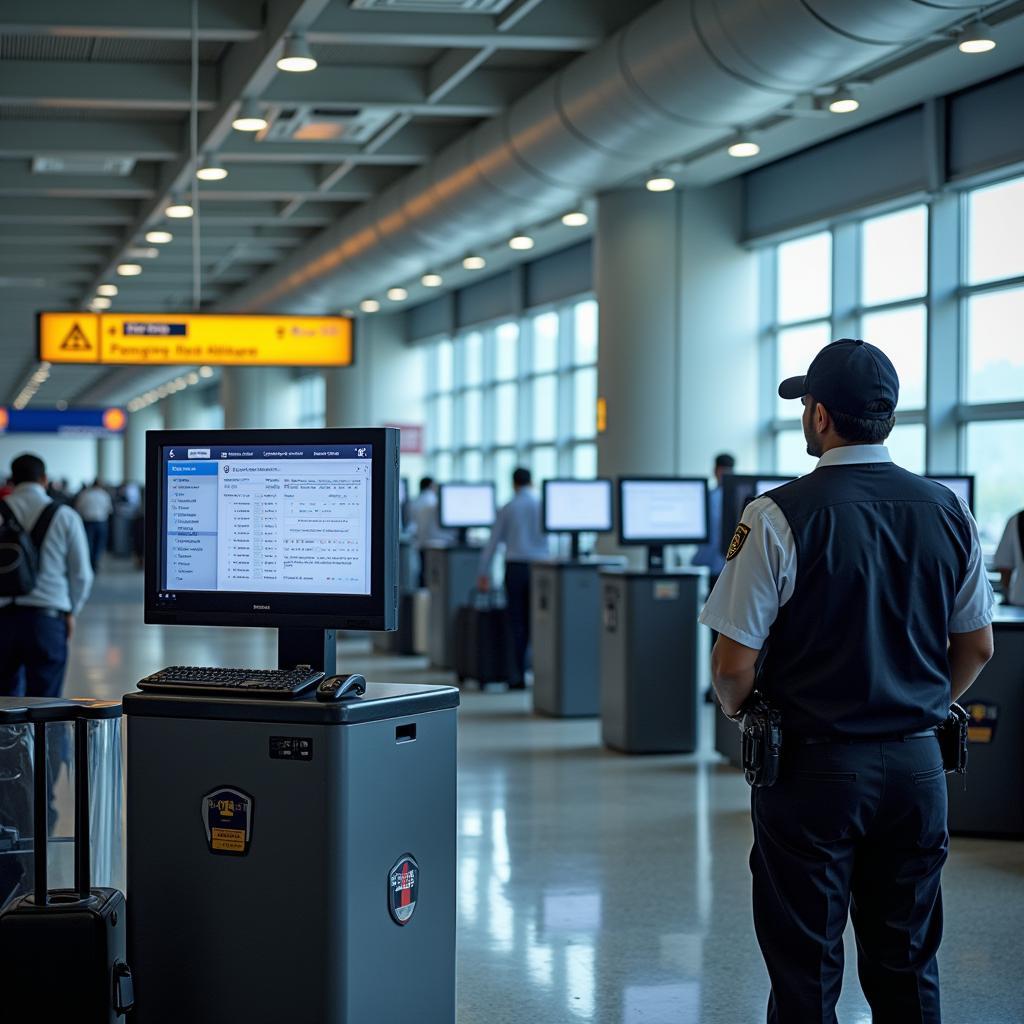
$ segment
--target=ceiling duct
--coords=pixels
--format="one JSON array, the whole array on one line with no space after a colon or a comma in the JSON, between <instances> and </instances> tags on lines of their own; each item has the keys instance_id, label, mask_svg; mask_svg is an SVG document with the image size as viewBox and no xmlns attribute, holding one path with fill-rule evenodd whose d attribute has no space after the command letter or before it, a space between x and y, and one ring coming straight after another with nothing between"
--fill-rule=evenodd
<instances>
[{"instance_id":1,"label":"ceiling duct","mask_svg":"<svg viewBox=\"0 0 1024 1024\"><path fill-rule=\"evenodd\" d=\"M959 22L979 5L962 0L779 0L769 4L741 0L663 0L592 52L583 55L514 104L507 112L464 135L430 162L328 228L283 263L246 286L222 305L233 309L319 312L333 310L499 239L518 227L553 217L578 202L578 197L644 172L666 160L728 138L738 127L758 120L825 83L846 79L855 71Z\"/></svg>"}]
</instances>

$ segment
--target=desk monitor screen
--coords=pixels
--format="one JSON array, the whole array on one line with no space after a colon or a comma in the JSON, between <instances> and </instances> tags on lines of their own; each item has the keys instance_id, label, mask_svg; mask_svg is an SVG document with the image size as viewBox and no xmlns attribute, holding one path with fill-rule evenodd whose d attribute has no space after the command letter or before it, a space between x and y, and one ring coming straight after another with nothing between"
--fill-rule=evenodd
<instances>
[{"instance_id":1,"label":"desk monitor screen","mask_svg":"<svg viewBox=\"0 0 1024 1024\"><path fill-rule=\"evenodd\" d=\"M748 475L736 474L728 474L724 476L721 485L722 494L720 531L721 543L720 553L725 554L746 506L755 498L796 478L788 476L780 476L761 473Z\"/></svg>"},{"instance_id":2,"label":"desk monitor screen","mask_svg":"<svg viewBox=\"0 0 1024 1024\"><path fill-rule=\"evenodd\" d=\"M397 430L384 428L358 429L147 432L146 622L298 627L393 629L397 612L394 599L398 529Z\"/></svg>"},{"instance_id":3,"label":"desk monitor screen","mask_svg":"<svg viewBox=\"0 0 1024 1024\"><path fill-rule=\"evenodd\" d=\"M496 515L495 485L488 483L449 483L440 485L439 492L439 524L442 529L464 529L493 526Z\"/></svg>"},{"instance_id":4,"label":"desk monitor screen","mask_svg":"<svg viewBox=\"0 0 1024 1024\"><path fill-rule=\"evenodd\" d=\"M619 480L620 512L620 542L624 545L662 545L706 542L708 534L708 494L707 481L703 478L625 478Z\"/></svg>"},{"instance_id":5,"label":"desk monitor screen","mask_svg":"<svg viewBox=\"0 0 1024 1024\"><path fill-rule=\"evenodd\" d=\"M612 483L607 479L585 480L558 479L545 481L543 487L543 522L546 533L609 532L613 527L613 506Z\"/></svg>"},{"instance_id":6,"label":"desk monitor screen","mask_svg":"<svg viewBox=\"0 0 1024 1024\"><path fill-rule=\"evenodd\" d=\"M974 475L961 476L953 475L948 476L928 475L928 479L946 486L965 502L973 514L974 508Z\"/></svg>"}]
</instances>

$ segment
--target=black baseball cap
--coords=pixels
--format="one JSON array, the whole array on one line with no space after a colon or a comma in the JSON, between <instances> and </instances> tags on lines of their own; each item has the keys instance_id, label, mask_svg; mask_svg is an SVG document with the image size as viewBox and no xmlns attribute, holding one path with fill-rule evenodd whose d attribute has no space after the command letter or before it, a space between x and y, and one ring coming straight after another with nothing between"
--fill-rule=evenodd
<instances>
[{"instance_id":1,"label":"black baseball cap","mask_svg":"<svg viewBox=\"0 0 1024 1024\"><path fill-rule=\"evenodd\" d=\"M896 370L889 358L877 347L858 339L840 339L824 347L813 360L805 375L786 379L779 385L778 394L784 399L797 399L809 394L831 411L865 419L886 420L894 414L898 402L899 382Z\"/></svg>"}]
</instances>

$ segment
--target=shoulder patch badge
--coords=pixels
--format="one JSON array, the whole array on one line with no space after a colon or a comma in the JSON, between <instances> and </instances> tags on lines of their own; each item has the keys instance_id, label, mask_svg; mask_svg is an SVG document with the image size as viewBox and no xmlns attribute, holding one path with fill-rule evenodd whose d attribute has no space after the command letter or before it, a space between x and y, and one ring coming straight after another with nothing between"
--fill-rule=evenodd
<instances>
[{"instance_id":1,"label":"shoulder patch badge","mask_svg":"<svg viewBox=\"0 0 1024 1024\"><path fill-rule=\"evenodd\" d=\"M729 561L735 558L741 551L750 533L750 527L740 522L731 540L727 551L726 560Z\"/></svg>"}]
</instances>

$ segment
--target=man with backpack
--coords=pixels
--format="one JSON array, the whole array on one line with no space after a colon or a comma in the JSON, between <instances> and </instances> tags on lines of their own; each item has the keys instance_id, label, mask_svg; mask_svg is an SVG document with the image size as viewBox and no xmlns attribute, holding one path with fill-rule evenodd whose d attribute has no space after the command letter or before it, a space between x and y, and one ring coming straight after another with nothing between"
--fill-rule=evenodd
<instances>
[{"instance_id":1,"label":"man with backpack","mask_svg":"<svg viewBox=\"0 0 1024 1024\"><path fill-rule=\"evenodd\" d=\"M58 696L62 688L66 666L68 642L74 630L75 617L88 598L94 580L83 521L71 506L54 502L48 495L45 463L35 455L23 454L15 459L10 470L14 491L0 502L0 696Z\"/></svg>"}]
</instances>

